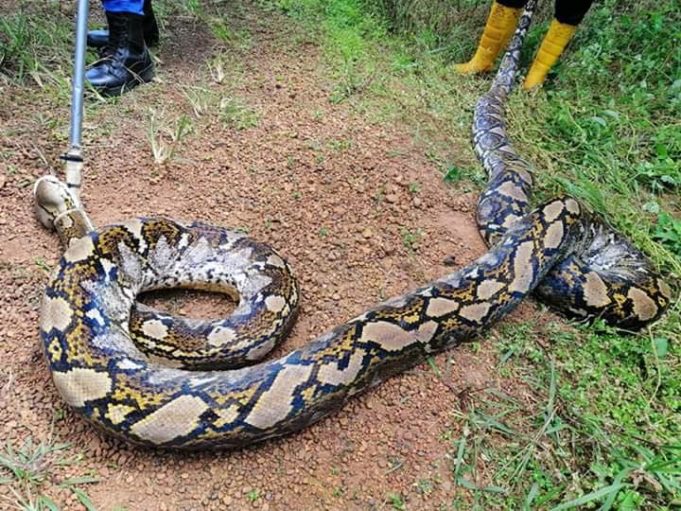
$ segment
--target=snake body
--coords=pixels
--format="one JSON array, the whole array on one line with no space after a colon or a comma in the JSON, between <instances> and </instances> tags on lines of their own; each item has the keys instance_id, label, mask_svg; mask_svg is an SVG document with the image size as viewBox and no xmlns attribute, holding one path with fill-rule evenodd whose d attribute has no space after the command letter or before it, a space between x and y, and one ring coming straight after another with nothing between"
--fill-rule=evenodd
<instances>
[{"instance_id":1,"label":"snake body","mask_svg":"<svg viewBox=\"0 0 681 511\"><path fill-rule=\"evenodd\" d=\"M508 313L531 292L558 304L564 290L581 289L582 295L564 297L568 311L603 314L609 320L618 318L626 325L648 323L663 312L669 291L637 251L633 251L635 273L601 267L586 256L596 243L609 243L600 253L631 248L598 226L574 198L559 197L529 212L530 175L508 143L503 127L503 104L516 70L517 54L532 11L522 15L521 24L490 93L477 106L475 125L476 148L491 175L490 183L481 200L479 218L483 234L493 245L489 252L465 268L400 297L389 300L336 327L305 346L275 360L259 361L289 328L297 307L298 290L287 263L274 251L234 231L200 224L187 225L165 218L143 218L94 230L67 187L54 178L44 178L35 185L42 222L55 226L67 248L45 288L41 317L41 336L55 385L66 402L85 418L106 431L134 443L175 449L234 448L294 432L339 409L347 399L418 363L427 356L452 347L475 336ZM176 318L136 305L136 296L145 291L177 286L230 292L236 289L241 302L228 320L199 322ZM604 303L594 310L593 278L602 280L608 299L625 296L628 301L616 308ZM254 364L225 370L207 369L213 364L224 366ZM607 287L615 279L619 295ZM585 259L591 266L580 266Z\"/></svg>"}]
</instances>

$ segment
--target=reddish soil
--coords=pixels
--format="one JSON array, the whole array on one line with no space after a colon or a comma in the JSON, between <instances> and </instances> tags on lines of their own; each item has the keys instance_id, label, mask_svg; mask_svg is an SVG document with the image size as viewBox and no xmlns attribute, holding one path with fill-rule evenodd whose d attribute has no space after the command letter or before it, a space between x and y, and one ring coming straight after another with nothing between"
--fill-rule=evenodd
<instances>
[{"instance_id":1,"label":"reddish soil","mask_svg":"<svg viewBox=\"0 0 681 511\"><path fill-rule=\"evenodd\" d=\"M403 126L372 124L345 105L329 103L332 84L325 75L319 48L300 37L285 19L246 6L229 22L251 32L248 48L226 52L241 69L220 84L212 83L205 63L222 49L202 26L183 20L166 21L166 41L157 53L160 59L158 80L106 105L89 100L85 129L86 164L83 199L98 226L136 215L163 215L248 229L251 236L269 243L289 259L301 282L303 307L297 325L279 354L298 346L378 302L454 270L443 261L454 254L456 268L486 251L474 225L475 196L449 187ZM39 227L32 210L31 182L46 172L46 161L59 170L58 155L63 149L68 106L33 89L4 84L0 89L1 142L0 279L0 437L16 445L28 436L70 443L83 457L79 464L56 469L44 490L67 509L82 509L71 492L56 486L65 477L91 473L101 480L83 487L98 509L159 510L246 509L272 510L309 509L347 510L392 509L389 493L402 495L408 509L448 509L458 491L452 480L452 446L442 433L460 434L459 393L468 388L497 387L517 396L516 384L497 376L495 348L486 342L476 352L465 346L435 358L447 385L425 364L392 379L349 403L343 410L298 434L241 451L173 454L130 447L100 434L66 408L53 386L38 341L39 302L49 268L61 254L56 236ZM166 115L193 114L182 88L187 86L198 86L239 97L259 113L259 125L241 130L224 126L212 112L193 119L194 131L179 142L176 158L162 165L154 164L147 136L149 107L166 108ZM222 300L183 293L173 295L170 308L180 313L203 315L221 310ZM419 492L418 480L429 480L433 489ZM530 304L514 316L537 314ZM0 496L11 497L8 486L0 485Z\"/></svg>"}]
</instances>

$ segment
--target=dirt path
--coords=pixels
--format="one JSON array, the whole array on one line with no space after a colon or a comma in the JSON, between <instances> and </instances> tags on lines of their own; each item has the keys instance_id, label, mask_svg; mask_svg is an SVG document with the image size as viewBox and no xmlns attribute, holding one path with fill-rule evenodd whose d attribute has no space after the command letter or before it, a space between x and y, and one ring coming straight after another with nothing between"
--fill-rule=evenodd
<instances>
[{"instance_id":1,"label":"dirt path","mask_svg":"<svg viewBox=\"0 0 681 511\"><path fill-rule=\"evenodd\" d=\"M458 267L485 251L474 225L474 195L462 195L443 183L442 177L402 127L371 124L348 109L328 102L332 84L324 75L320 50L283 18L245 6L226 17L234 30L247 30L237 41L242 48L225 50L205 28L183 19L167 25L167 41L160 50L159 82L127 95L117 102L88 108L85 139L88 156L83 200L98 225L136 215L160 214L248 229L251 235L274 246L290 260L301 282L303 304L299 322L280 353L298 346L373 304L452 271L443 261L453 254ZM62 132L68 107L55 99L37 101L30 91L7 86L0 111L7 134L0 147L5 157L0 224L1 295L0 322L0 437L16 444L29 436L69 443L84 456L79 464L56 470L47 492L68 509L82 509L70 491L57 488L62 478L92 473L101 481L84 487L97 509L157 510L244 509L400 509L392 494L407 502L407 509L448 509L453 497L451 446L446 437L459 431L457 392L469 387L496 386L508 389L513 383L496 377L494 349L485 344L477 353L466 347L435 358L452 390L425 364L352 401L345 409L299 434L239 452L169 454L131 448L100 434L65 408L53 387L37 339L38 307L48 268L55 263L60 252L56 237L40 228L33 216L30 183L46 171L38 150L52 163L67 144L54 136ZM170 128L181 114L191 120L192 132L181 138L171 161L155 165L147 136L151 107ZM207 314L225 310L221 299L175 293L167 307L182 314ZM210 76L220 78L219 58L224 58L225 78L219 84ZM0 495L11 497L7 486L0 486ZM200 95L209 106L202 112ZM519 314L533 314L530 305Z\"/></svg>"}]
</instances>

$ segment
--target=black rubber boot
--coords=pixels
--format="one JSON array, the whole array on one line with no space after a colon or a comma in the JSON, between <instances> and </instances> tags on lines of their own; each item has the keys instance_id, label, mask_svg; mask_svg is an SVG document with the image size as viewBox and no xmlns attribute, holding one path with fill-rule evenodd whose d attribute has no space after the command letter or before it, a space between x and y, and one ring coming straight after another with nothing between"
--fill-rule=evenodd
<instances>
[{"instance_id":1,"label":"black rubber boot","mask_svg":"<svg viewBox=\"0 0 681 511\"><path fill-rule=\"evenodd\" d=\"M107 53L105 57L93 64L86 74L86 80L103 95L120 95L126 90L151 80L154 75L154 65L143 38L143 16L127 13L116 13L106 12L110 35Z\"/></svg>"},{"instance_id":2,"label":"black rubber boot","mask_svg":"<svg viewBox=\"0 0 681 511\"><path fill-rule=\"evenodd\" d=\"M149 47L155 46L159 40L159 28L153 10L151 0L144 0L143 9L143 31L145 43ZM87 31L87 46L100 49L104 51L109 41L109 31L105 29Z\"/></svg>"}]
</instances>

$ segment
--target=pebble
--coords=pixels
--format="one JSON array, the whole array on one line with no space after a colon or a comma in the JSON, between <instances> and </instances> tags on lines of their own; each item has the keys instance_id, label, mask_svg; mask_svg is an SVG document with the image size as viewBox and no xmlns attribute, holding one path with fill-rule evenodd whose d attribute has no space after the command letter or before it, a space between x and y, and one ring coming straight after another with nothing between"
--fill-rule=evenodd
<instances>
[{"instance_id":1,"label":"pebble","mask_svg":"<svg viewBox=\"0 0 681 511\"><path fill-rule=\"evenodd\" d=\"M456 256L450 254L446 256L443 260L443 265L448 266L455 266L457 263Z\"/></svg>"}]
</instances>

